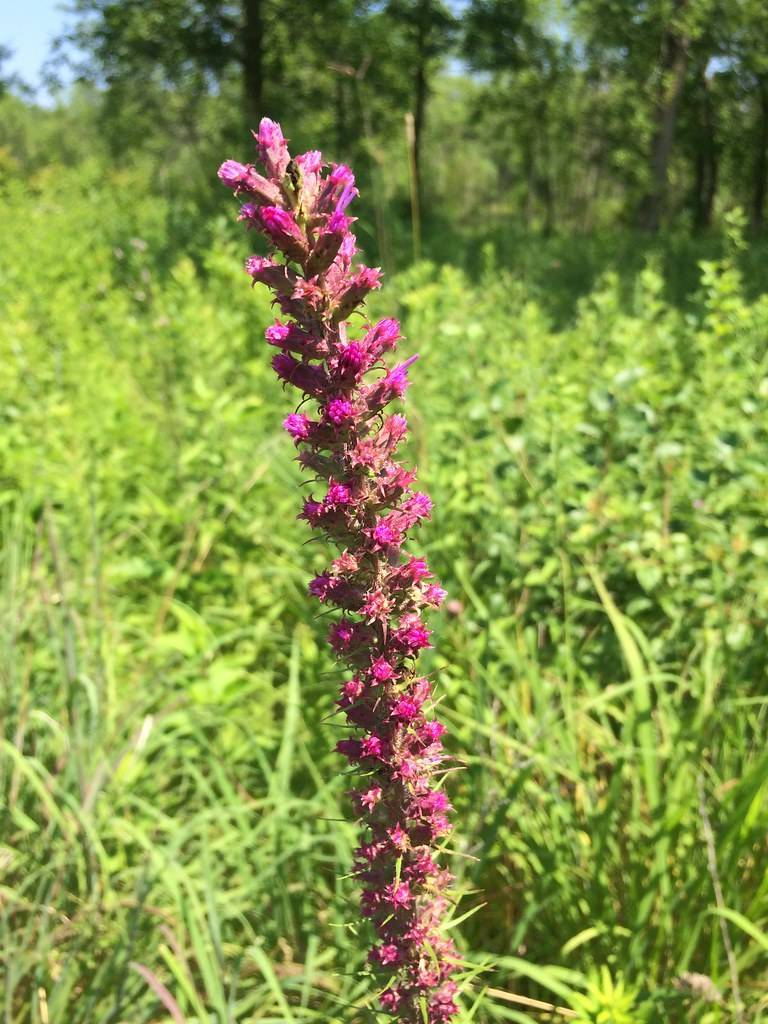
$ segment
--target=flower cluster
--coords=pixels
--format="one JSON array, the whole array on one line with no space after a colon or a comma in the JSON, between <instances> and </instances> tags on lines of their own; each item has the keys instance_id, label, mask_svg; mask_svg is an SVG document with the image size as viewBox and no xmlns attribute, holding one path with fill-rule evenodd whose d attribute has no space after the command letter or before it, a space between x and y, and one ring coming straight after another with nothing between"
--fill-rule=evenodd
<instances>
[{"instance_id":1,"label":"flower cluster","mask_svg":"<svg viewBox=\"0 0 768 1024\"><path fill-rule=\"evenodd\" d=\"M381 281L380 270L354 264L356 243L347 209L358 193L351 170L345 165L326 166L317 150L291 158L279 125L265 117L255 135L262 172L229 159L219 168L219 179L241 199L240 220L267 236L272 256L248 258L245 269L252 279L271 288L281 315L266 331L266 341L277 350L271 363L278 377L303 395L300 407L283 422L298 449L298 461L316 479L318 490L305 500L300 517L334 543L340 552L328 569L309 582L309 594L342 612L330 629L329 644L349 672L337 703L353 731L336 745L364 780L350 796L364 831L354 870L362 885L361 913L371 921L378 939L368 958L384 982L380 996L382 1007L405 1024L439 1024L456 1015L455 947L442 931L451 874L435 860L436 845L448 834L450 805L437 779L445 758L441 738L445 728L432 715L432 684L415 670L419 651L430 646L430 632L422 616L446 597L422 558L408 556L401 550L409 530L431 515L430 497L414 488L416 474L394 458L408 431L404 415L385 411L409 387L408 371L416 355L388 370L381 357L395 348L401 332L394 318L352 329L348 320Z\"/></svg>"}]
</instances>

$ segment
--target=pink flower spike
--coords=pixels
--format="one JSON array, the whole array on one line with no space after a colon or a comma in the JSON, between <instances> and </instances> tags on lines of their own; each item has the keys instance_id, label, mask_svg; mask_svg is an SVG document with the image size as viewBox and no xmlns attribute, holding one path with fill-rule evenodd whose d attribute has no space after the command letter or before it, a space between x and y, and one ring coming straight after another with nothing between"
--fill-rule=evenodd
<instances>
[{"instance_id":1,"label":"pink flower spike","mask_svg":"<svg viewBox=\"0 0 768 1024\"><path fill-rule=\"evenodd\" d=\"M445 1024L457 1014L456 947L443 929L452 875L439 863L436 846L449 831L450 802L436 780L447 757L441 739L446 729L431 717L433 683L415 667L420 652L430 645L431 631L423 617L446 597L423 559L404 552L410 531L432 515L432 499L416 488L416 471L395 458L408 430L405 416L385 412L388 404L405 396L415 355L389 368L384 362L400 340L400 323L390 317L370 325L363 306L370 292L381 285L381 270L354 263L358 252L349 212L358 192L351 169L344 165L325 166L315 149L291 158L280 125L264 117L255 136L263 168L228 160L218 170L220 181L243 202L239 216L247 229L258 231L274 251L272 256L251 256L245 267L253 282L267 286L282 317L265 330L277 379L297 389L300 406L287 414L282 424L298 448L296 460L320 496L306 496L299 517L337 549L329 568L316 574L307 585L310 595L344 613L329 629L328 642L344 676L334 707L352 733L335 745L346 770L366 780L349 792L361 832L351 869L361 885L359 915L373 935L370 965L376 974L382 1008L403 1024Z\"/></svg>"}]
</instances>

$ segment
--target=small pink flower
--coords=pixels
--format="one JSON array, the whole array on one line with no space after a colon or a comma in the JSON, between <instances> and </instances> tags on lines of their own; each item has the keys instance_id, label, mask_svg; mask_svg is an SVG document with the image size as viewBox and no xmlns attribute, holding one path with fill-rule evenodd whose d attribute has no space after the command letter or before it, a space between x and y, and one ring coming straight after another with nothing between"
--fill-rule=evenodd
<instances>
[{"instance_id":1,"label":"small pink flower","mask_svg":"<svg viewBox=\"0 0 768 1024\"><path fill-rule=\"evenodd\" d=\"M340 582L338 579L327 574L321 574L310 581L308 588L309 593L317 598L322 602L326 601L338 587Z\"/></svg>"},{"instance_id":2,"label":"small pink flower","mask_svg":"<svg viewBox=\"0 0 768 1024\"><path fill-rule=\"evenodd\" d=\"M441 605L447 596L447 591L438 585L433 584L424 589L424 597L426 602L433 607L437 607Z\"/></svg>"},{"instance_id":3,"label":"small pink flower","mask_svg":"<svg viewBox=\"0 0 768 1024\"><path fill-rule=\"evenodd\" d=\"M428 565L424 559L412 558L401 568L402 575L415 582L430 576Z\"/></svg>"},{"instance_id":4,"label":"small pink flower","mask_svg":"<svg viewBox=\"0 0 768 1024\"><path fill-rule=\"evenodd\" d=\"M356 677L343 684L342 691L343 694L348 700L353 701L360 697L364 689L364 683L358 678Z\"/></svg>"},{"instance_id":5,"label":"small pink flower","mask_svg":"<svg viewBox=\"0 0 768 1024\"><path fill-rule=\"evenodd\" d=\"M369 292L381 286L381 272L379 268L373 268L363 267L354 275L350 278L338 299L336 308L334 312L334 317L337 322L346 318L365 298Z\"/></svg>"},{"instance_id":6,"label":"small pink flower","mask_svg":"<svg viewBox=\"0 0 768 1024\"><path fill-rule=\"evenodd\" d=\"M268 342L279 345L287 338L290 332L290 327L278 321L273 325L267 328L265 332L265 336Z\"/></svg>"},{"instance_id":7,"label":"small pink flower","mask_svg":"<svg viewBox=\"0 0 768 1024\"><path fill-rule=\"evenodd\" d=\"M328 404L326 408L326 417L333 423L338 425L351 419L354 415L354 406L347 400L338 398L334 398Z\"/></svg>"},{"instance_id":8,"label":"small pink flower","mask_svg":"<svg viewBox=\"0 0 768 1024\"><path fill-rule=\"evenodd\" d=\"M400 336L400 327L398 321L393 319L383 319L376 324L368 333L365 339L367 346L376 356L380 355L383 351L394 349Z\"/></svg>"},{"instance_id":9,"label":"small pink flower","mask_svg":"<svg viewBox=\"0 0 768 1024\"><path fill-rule=\"evenodd\" d=\"M304 519L312 525L317 525L321 522L324 509L323 504L311 499L307 499L303 505L303 510L299 517Z\"/></svg>"},{"instance_id":10,"label":"small pink flower","mask_svg":"<svg viewBox=\"0 0 768 1024\"><path fill-rule=\"evenodd\" d=\"M433 507L433 503L431 499L427 494L420 492L415 492L408 500L407 505L409 510L421 518L429 516Z\"/></svg>"},{"instance_id":11,"label":"small pink flower","mask_svg":"<svg viewBox=\"0 0 768 1024\"><path fill-rule=\"evenodd\" d=\"M245 262L244 268L247 274L251 277L254 284L259 283L266 285L275 291L278 297L290 294L294 286L294 272L285 266L270 258L257 256L251 256Z\"/></svg>"},{"instance_id":12,"label":"small pink flower","mask_svg":"<svg viewBox=\"0 0 768 1024\"><path fill-rule=\"evenodd\" d=\"M438 811L442 812L449 808L448 798L443 791L432 791L417 800L423 812L431 813Z\"/></svg>"},{"instance_id":13,"label":"small pink flower","mask_svg":"<svg viewBox=\"0 0 768 1024\"><path fill-rule=\"evenodd\" d=\"M383 749L382 739L375 735L371 735L362 740L361 747L361 752L364 757L368 757L377 758L381 756Z\"/></svg>"},{"instance_id":14,"label":"small pink flower","mask_svg":"<svg viewBox=\"0 0 768 1024\"><path fill-rule=\"evenodd\" d=\"M359 563L357 558L350 552L346 550L338 557L334 560L333 565L334 570L339 574L349 573L352 574L357 572L359 568Z\"/></svg>"},{"instance_id":15,"label":"small pink flower","mask_svg":"<svg viewBox=\"0 0 768 1024\"><path fill-rule=\"evenodd\" d=\"M343 164L334 165L329 177L329 181L334 185L339 185L343 188L354 185L355 179L354 175L350 168Z\"/></svg>"},{"instance_id":16,"label":"small pink flower","mask_svg":"<svg viewBox=\"0 0 768 1024\"><path fill-rule=\"evenodd\" d=\"M295 162L301 170L303 174L316 174L320 171L322 164L322 155L320 151L314 150L299 155L295 158Z\"/></svg>"},{"instance_id":17,"label":"small pink flower","mask_svg":"<svg viewBox=\"0 0 768 1024\"><path fill-rule=\"evenodd\" d=\"M421 731L421 735L424 740L429 743L433 743L438 740L446 731L445 726L436 720L432 720L425 723Z\"/></svg>"},{"instance_id":18,"label":"small pink flower","mask_svg":"<svg viewBox=\"0 0 768 1024\"><path fill-rule=\"evenodd\" d=\"M384 897L394 908L404 908L410 905L412 898L409 882L400 882L399 884L393 883L385 887L384 892Z\"/></svg>"},{"instance_id":19,"label":"small pink flower","mask_svg":"<svg viewBox=\"0 0 768 1024\"><path fill-rule=\"evenodd\" d=\"M397 640L410 650L415 651L431 646L429 642L431 631L427 629L416 613L403 617L396 632Z\"/></svg>"},{"instance_id":20,"label":"small pink flower","mask_svg":"<svg viewBox=\"0 0 768 1024\"><path fill-rule=\"evenodd\" d=\"M399 762L393 773L394 777L401 779L405 781L411 780L417 777L419 772L419 767L416 759L409 757L403 757Z\"/></svg>"},{"instance_id":21,"label":"small pink flower","mask_svg":"<svg viewBox=\"0 0 768 1024\"><path fill-rule=\"evenodd\" d=\"M374 678L380 682L386 681L395 678L396 672L388 661L382 657L378 657L371 665L371 672Z\"/></svg>"},{"instance_id":22,"label":"small pink flower","mask_svg":"<svg viewBox=\"0 0 768 1024\"><path fill-rule=\"evenodd\" d=\"M392 609L393 601L383 590L375 589L367 594L359 611L368 622L387 619Z\"/></svg>"},{"instance_id":23,"label":"small pink flower","mask_svg":"<svg viewBox=\"0 0 768 1024\"><path fill-rule=\"evenodd\" d=\"M217 173L221 181L228 187L233 189L242 184L246 180L248 172L248 167L234 160L226 160L220 167Z\"/></svg>"},{"instance_id":24,"label":"small pink flower","mask_svg":"<svg viewBox=\"0 0 768 1024\"><path fill-rule=\"evenodd\" d=\"M355 635L354 623L347 619L343 619L339 622L334 624L331 628L329 636L329 643L339 654L351 646Z\"/></svg>"},{"instance_id":25,"label":"small pink flower","mask_svg":"<svg viewBox=\"0 0 768 1024\"><path fill-rule=\"evenodd\" d=\"M418 359L418 355L414 355L409 359L393 368L384 378L383 385L385 392L398 397L402 397L409 385L408 372L409 366Z\"/></svg>"},{"instance_id":26,"label":"small pink flower","mask_svg":"<svg viewBox=\"0 0 768 1024\"><path fill-rule=\"evenodd\" d=\"M372 536L374 541L381 546L397 545L401 542L402 538L401 532L386 522L381 522L373 529Z\"/></svg>"},{"instance_id":27,"label":"small pink flower","mask_svg":"<svg viewBox=\"0 0 768 1024\"><path fill-rule=\"evenodd\" d=\"M393 988L383 992L380 997L380 1001L385 1010L393 1013L396 1012L402 1001L402 996L398 989Z\"/></svg>"},{"instance_id":28,"label":"small pink flower","mask_svg":"<svg viewBox=\"0 0 768 1024\"><path fill-rule=\"evenodd\" d=\"M333 506L348 505L352 499L350 489L344 484L336 482L332 482L329 487L326 497L326 503Z\"/></svg>"},{"instance_id":29,"label":"small pink flower","mask_svg":"<svg viewBox=\"0 0 768 1024\"><path fill-rule=\"evenodd\" d=\"M348 343L340 349L338 356L338 369L341 377L354 378L365 368L366 360L366 353L364 348L357 342L353 342Z\"/></svg>"},{"instance_id":30,"label":"small pink flower","mask_svg":"<svg viewBox=\"0 0 768 1024\"><path fill-rule=\"evenodd\" d=\"M410 697L406 696L399 699L394 705L392 709L392 716L408 723L418 716L420 708L418 704Z\"/></svg>"},{"instance_id":31,"label":"small pink flower","mask_svg":"<svg viewBox=\"0 0 768 1024\"><path fill-rule=\"evenodd\" d=\"M370 844L365 844L356 850L356 855L360 858L371 863L377 859L382 852L383 848L382 844L378 843L372 843Z\"/></svg>"},{"instance_id":32,"label":"small pink flower","mask_svg":"<svg viewBox=\"0 0 768 1024\"><path fill-rule=\"evenodd\" d=\"M375 806L380 802L382 795L382 788L378 787L373 787L359 796L360 802L368 811L372 811Z\"/></svg>"},{"instance_id":33,"label":"small pink flower","mask_svg":"<svg viewBox=\"0 0 768 1024\"><path fill-rule=\"evenodd\" d=\"M311 420L304 414L291 413L283 422L284 429L296 440L305 440L309 435L309 431Z\"/></svg>"},{"instance_id":34,"label":"small pink flower","mask_svg":"<svg viewBox=\"0 0 768 1024\"><path fill-rule=\"evenodd\" d=\"M326 375L322 369L303 362L299 362L287 353L280 353L272 358L272 366L279 377L307 394L317 394L322 391L326 383Z\"/></svg>"},{"instance_id":35,"label":"small pink flower","mask_svg":"<svg viewBox=\"0 0 768 1024\"><path fill-rule=\"evenodd\" d=\"M275 179L281 180L287 168L290 159L286 143L279 124L265 117L261 121L256 137L260 159L264 164L270 176Z\"/></svg>"},{"instance_id":36,"label":"small pink flower","mask_svg":"<svg viewBox=\"0 0 768 1024\"><path fill-rule=\"evenodd\" d=\"M291 260L302 261L306 258L308 251L306 237L290 212L279 207L273 206L263 206L258 209L255 214L249 214L247 219L258 217L264 230L273 244L284 252ZM245 211L245 206L241 212Z\"/></svg>"},{"instance_id":37,"label":"small pink flower","mask_svg":"<svg viewBox=\"0 0 768 1024\"><path fill-rule=\"evenodd\" d=\"M393 845L398 851L403 852L408 849L409 841L407 832L398 823L394 826L386 831Z\"/></svg>"},{"instance_id":38,"label":"small pink flower","mask_svg":"<svg viewBox=\"0 0 768 1024\"><path fill-rule=\"evenodd\" d=\"M391 944L385 944L378 948L377 952L377 958L381 964L385 965L397 963L400 958L400 952L397 945Z\"/></svg>"}]
</instances>

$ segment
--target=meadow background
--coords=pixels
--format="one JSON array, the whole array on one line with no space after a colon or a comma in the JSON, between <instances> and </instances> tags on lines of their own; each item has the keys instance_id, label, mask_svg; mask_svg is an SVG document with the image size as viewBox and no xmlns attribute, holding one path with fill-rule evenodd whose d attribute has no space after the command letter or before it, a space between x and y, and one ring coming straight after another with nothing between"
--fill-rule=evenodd
<instances>
[{"instance_id":1,"label":"meadow background","mask_svg":"<svg viewBox=\"0 0 768 1024\"><path fill-rule=\"evenodd\" d=\"M70 83L47 103L7 73L0 109L0 1015L1 1024L376 1024L374 990L364 973L349 864L355 843L331 718L337 675L305 591L326 555L295 519L301 481L280 422L292 401L274 382L262 333L273 313L240 269L249 250L214 171L224 157L249 158L248 128L262 111L280 119L295 151L312 147L354 164L362 189L357 231L366 256L389 271L370 312L403 320L403 354L421 353L407 398L412 457L437 510L416 541L449 591L425 666L437 675L454 757L456 932L468 964L462 1021L751 1024L768 1019L768 796L767 709L768 287L763 229L768 145L768 37L758 1L512 3L505 0L328 3L77 0L47 73Z\"/></svg>"}]
</instances>

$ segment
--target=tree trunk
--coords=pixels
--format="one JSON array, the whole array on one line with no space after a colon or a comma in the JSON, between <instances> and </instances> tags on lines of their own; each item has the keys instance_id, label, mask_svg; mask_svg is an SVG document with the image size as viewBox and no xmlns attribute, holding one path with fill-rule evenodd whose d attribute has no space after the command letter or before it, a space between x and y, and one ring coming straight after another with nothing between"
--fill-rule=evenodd
<instances>
[{"instance_id":1,"label":"tree trunk","mask_svg":"<svg viewBox=\"0 0 768 1024\"><path fill-rule=\"evenodd\" d=\"M341 159L346 152L347 142L349 135L347 127L347 108L345 92L345 83L341 75L337 73L335 81L335 118L336 140L336 148L338 159Z\"/></svg>"},{"instance_id":2,"label":"tree trunk","mask_svg":"<svg viewBox=\"0 0 768 1024\"><path fill-rule=\"evenodd\" d=\"M757 139L757 147L754 166L751 224L753 231L757 232L763 227L766 193L768 186L768 77L760 75L758 80L759 110L759 117Z\"/></svg>"},{"instance_id":3,"label":"tree trunk","mask_svg":"<svg viewBox=\"0 0 768 1024\"><path fill-rule=\"evenodd\" d=\"M428 91L427 70L430 9L430 0L420 0L417 15L416 63L414 83L414 169L415 187L419 209L423 208L421 164L422 145L425 122Z\"/></svg>"},{"instance_id":4,"label":"tree trunk","mask_svg":"<svg viewBox=\"0 0 768 1024\"><path fill-rule=\"evenodd\" d=\"M536 192L536 180L537 174L534 145L531 137L527 135L521 140L522 160L522 172L526 185L526 190L523 208L523 216L526 229L530 229L534 216L534 200Z\"/></svg>"},{"instance_id":5,"label":"tree trunk","mask_svg":"<svg viewBox=\"0 0 768 1024\"><path fill-rule=\"evenodd\" d=\"M697 155L695 170L695 186L693 219L694 227L697 231L706 231L711 227L717 186L718 168L718 161L714 145L710 142L705 144Z\"/></svg>"},{"instance_id":6,"label":"tree trunk","mask_svg":"<svg viewBox=\"0 0 768 1024\"><path fill-rule=\"evenodd\" d=\"M706 69L702 68L700 77L701 89L701 107L699 123L699 134L695 165L695 181L693 201L693 213L694 227L698 230L706 230L711 226L718 176L718 147L710 81L706 76Z\"/></svg>"},{"instance_id":7,"label":"tree trunk","mask_svg":"<svg viewBox=\"0 0 768 1024\"><path fill-rule=\"evenodd\" d=\"M243 73L243 92L244 108L252 129L256 130L263 112L262 103L263 79L263 28L261 0L243 0L243 25L241 58Z\"/></svg>"},{"instance_id":8,"label":"tree trunk","mask_svg":"<svg viewBox=\"0 0 768 1024\"><path fill-rule=\"evenodd\" d=\"M649 188L640 204L638 222L640 229L655 233L660 226L667 199L669 162L673 145L681 96L685 82L688 58L687 41L668 28L663 38L662 77L660 93L654 114L655 125L651 143L650 162L651 179Z\"/></svg>"},{"instance_id":9,"label":"tree trunk","mask_svg":"<svg viewBox=\"0 0 768 1024\"><path fill-rule=\"evenodd\" d=\"M509 155L505 152L498 157L495 167L497 184L497 191L500 196L505 197L514 184L515 178L513 170L510 163Z\"/></svg>"},{"instance_id":10,"label":"tree trunk","mask_svg":"<svg viewBox=\"0 0 768 1024\"><path fill-rule=\"evenodd\" d=\"M544 209L543 233L547 238L552 234L555 222L555 213L553 183L551 172L551 155L549 143L549 114L547 100L543 98L537 107L536 114L539 131L539 148L542 158L539 162L541 169L538 179L538 192ZM552 87L553 78L547 78L545 88L544 98L549 92Z\"/></svg>"}]
</instances>

